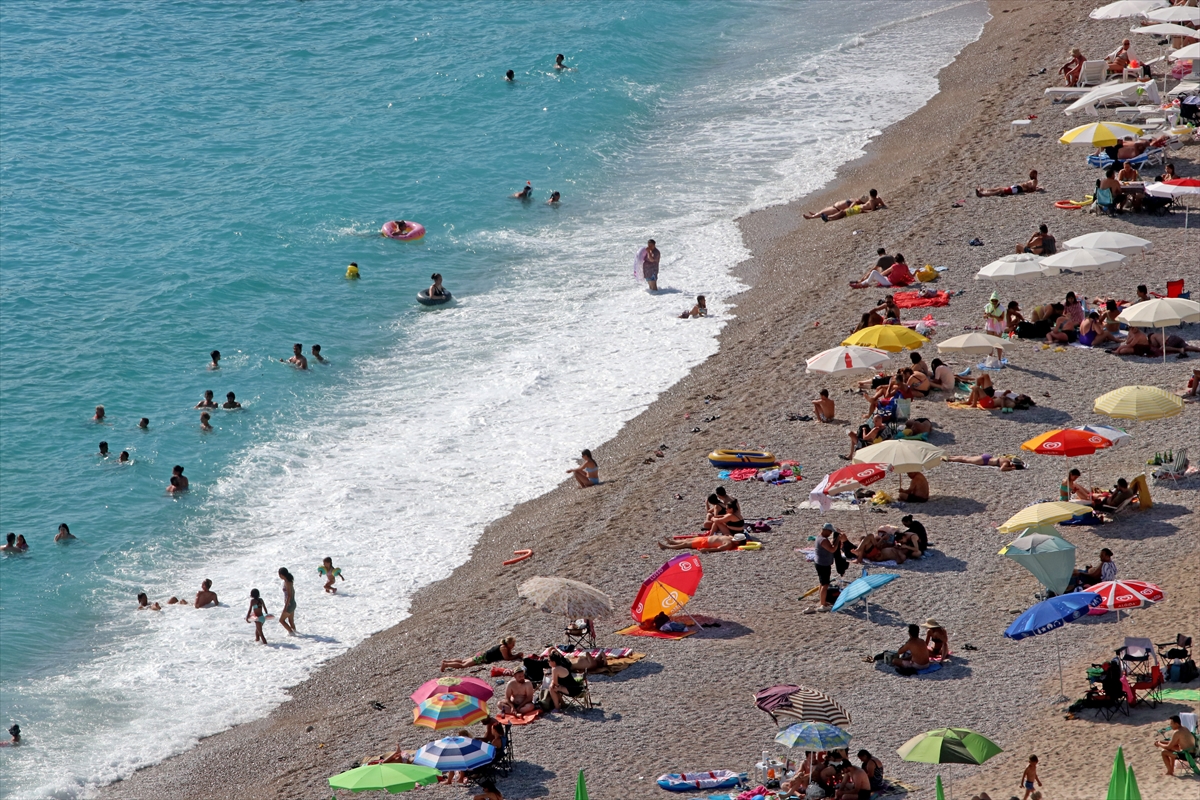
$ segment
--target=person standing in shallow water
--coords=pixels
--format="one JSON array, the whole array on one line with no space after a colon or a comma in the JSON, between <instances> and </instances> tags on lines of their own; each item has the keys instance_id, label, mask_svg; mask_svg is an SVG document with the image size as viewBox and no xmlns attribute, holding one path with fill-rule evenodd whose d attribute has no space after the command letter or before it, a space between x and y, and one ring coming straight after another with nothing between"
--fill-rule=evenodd
<instances>
[{"instance_id":1,"label":"person standing in shallow water","mask_svg":"<svg viewBox=\"0 0 1200 800\"><path fill-rule=\"evenodd\" d=\"M303 370L307 370L308 366L308 362L302 351L302 343L295 343L293 346L293 357L286 359L281 359L281 362L291 364L298 369Z\"/></svg>"},{"instance_id":2,"label":"person standing in shallow water","mask_svg":"<svg viewBox=\"0 0 1200 800\"><path fill-rule=\"evenodd\" d=\"M268 612L265 606L265 601L261 599L259 590L255 588L250 591L250 603L246 618L247 623L253 619L255 626L255 641L266 645L268 644L263 629L263 625L267 618Z\"/></svg>"},{"instance_id":3,"label":"person standing in shallow water","mask_svg":"<svg viewBox=\"0 0 1200 800\"><path fill-rule=\"evenodd\" d=\"M294 620L294 613L296 609L294 578L286 568L282 567L278 571L278 575L283 582L284 606L278 618L280 623L290 635L297 635Z\"/></svg>"},{"instance_id":4,"label":"person standing in shallow water","mask_svg":"<svg viewBox=\"0 0 1200 800\"><path fill-rule=\"evenodd\" d=\"M650 239L645 247L640 250L637 256L637 262L642 274L643 279L646 280L650 291L657 291L657 280L661 255L654 239Z\"/></svg>"}]
</instances>

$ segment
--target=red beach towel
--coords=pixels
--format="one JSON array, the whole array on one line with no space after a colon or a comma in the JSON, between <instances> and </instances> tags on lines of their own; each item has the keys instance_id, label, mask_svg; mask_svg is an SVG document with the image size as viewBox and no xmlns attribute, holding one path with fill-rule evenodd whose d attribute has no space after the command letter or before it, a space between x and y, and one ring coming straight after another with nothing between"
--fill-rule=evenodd
<instances>
[{"instance_id":1,"label":"red beach towel","mask_svg":"<svg viewBox=\"0 0 1200 800\"><path fill-rule=\"evenodd\" d=\"M909 292L898 292L893 295L896 306L900 308L934 307L947 306L950 301L950 294L946 291L938 291L934 297L919 297L919 291L911 291Z\"/></svg>"}]
</instances>

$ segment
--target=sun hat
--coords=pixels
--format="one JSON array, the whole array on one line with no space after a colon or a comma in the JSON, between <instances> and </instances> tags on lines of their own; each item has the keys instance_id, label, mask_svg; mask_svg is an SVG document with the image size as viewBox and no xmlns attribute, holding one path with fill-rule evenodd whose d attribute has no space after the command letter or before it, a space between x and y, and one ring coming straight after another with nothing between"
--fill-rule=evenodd
<instances>
[{"instance_id":1,"label":"sun hat","mask_svg":"<svg viewBox=\"0 0 1200 800\"><path fill-rule=\"evenodd\" d=\"M942 627L937 620L931 617L926 620L920 627L927 628L937 628Z\"/></svg>"}]
</instances>

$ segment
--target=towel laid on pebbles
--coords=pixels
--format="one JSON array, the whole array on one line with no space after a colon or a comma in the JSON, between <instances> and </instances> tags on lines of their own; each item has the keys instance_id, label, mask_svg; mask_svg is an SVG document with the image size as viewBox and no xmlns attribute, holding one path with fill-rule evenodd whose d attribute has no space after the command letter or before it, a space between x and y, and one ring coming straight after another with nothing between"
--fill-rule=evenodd
<instances>
[{"instance_id":1,"label":"towel laid on pebbles","mask_svg":"<svg viewBox=\"0 0 1200 800\"><path fill-rule=\"evenodd\" d=\"M897 307L902 308L931 307L949 306L951 293L946 291L939 291L931 296L922 297L920 291L894 292L893 298Z\"/></svg>"}]
</instances>

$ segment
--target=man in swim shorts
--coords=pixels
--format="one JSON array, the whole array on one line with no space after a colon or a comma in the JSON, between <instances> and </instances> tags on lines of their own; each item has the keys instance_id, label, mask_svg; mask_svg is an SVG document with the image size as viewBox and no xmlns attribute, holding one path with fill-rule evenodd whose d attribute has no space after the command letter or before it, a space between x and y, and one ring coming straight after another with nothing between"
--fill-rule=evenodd
<instances>
[{"instance_id":1,"label":"man in swim shorts","mask_svg":"<svg viewBox=\"0 0 1200 800\"><path fill-rule=\"evenodd\" d=\"M908 489L901 488L899 491L899 497L902 502L924 503L929 500L930 492L930 488L927 480L923 474L919 472L910 472L906 474L910 478L910 483Z\"/></svg>"},{"instance_id":2,"label":"man in swim shorts","mask_svg":"<svg viewBox=\"0 0 1200 800\"><path fill-rule=\"evenodd\" d=\"M812 401L815 416L820 422L825 423L833 422L835 415L835 403L831 400L827 389L822 389L819 393L819 398Z\"/></svg>"},{"instance_id":3,"label":"man in swim shorts","mask_svg":"<svg viewBox=\"0 0 1200 800\"><path fill-rule=\"evenodd\" d=\"M301 342L293 344L293 357L286 359L281 359L281 362L291 364L301 370L307 370L308 366L308 362L303 354Z\"/></svg>"},{"instance_id":4,"label":"man in swim shorts","mask_svg":"<svg viewBox=\"0 0 1200 800\"><path fill-rule=\"evenodd\" d=\"M1036 192L1038 189L1037 170L1031 170L1029 174L1029 180L1008 186L995 187L991 188L977 188L975 191L977 197L982 197L1005 196Z\"/></svg>"},{"instance_id":5,"label":"man in swim shorts","mask_svg":"<svg viewBox=\"0 0 1200 800\"><path fill-rule=\"evenodd\" d=\"M647 280L649 291L657 291L657 280L661 253L656 246L655 240L649 239L646 246L640 254L641 260L641 267L644 280Z\"/></svg>"},{"instance_id":6,"label":"man in swim shorts","mask_svg":"<svg viewBox=\"0 0 1200 800\"><path fill-rule=\"evenodd\" d=\"M503 714L522 715L532 712L535 708L533 701L535 689L532 683L528 681L523 667L517 667L514 672L513 678L506 684L504 692L504 699L497 704L499 709Z\"/></svg>"}]
</instances>

